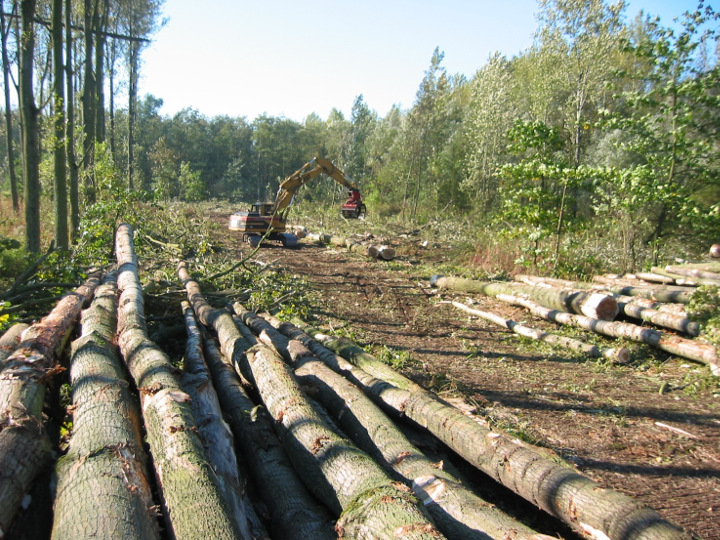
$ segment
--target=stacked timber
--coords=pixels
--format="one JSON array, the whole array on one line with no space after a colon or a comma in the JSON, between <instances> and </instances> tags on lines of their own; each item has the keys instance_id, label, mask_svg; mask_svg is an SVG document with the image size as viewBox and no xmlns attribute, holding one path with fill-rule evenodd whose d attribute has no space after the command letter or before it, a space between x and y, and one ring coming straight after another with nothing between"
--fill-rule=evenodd
<instances>
[{"instance_id":1,"label":"stacked timber","mask_svg":"<svg viewBox=\"0 0 720 540\"><path fill-rule=\"evenodd\" d=\"M358 241L341 236L315 233L308 233L306 239L318 244L331 245L338 247L346 247L349 251L362 254L371 258L386 260L392 260L396 257L395 249L390 246L384 245L377 245Z\"/></svg>"}]
</instances>

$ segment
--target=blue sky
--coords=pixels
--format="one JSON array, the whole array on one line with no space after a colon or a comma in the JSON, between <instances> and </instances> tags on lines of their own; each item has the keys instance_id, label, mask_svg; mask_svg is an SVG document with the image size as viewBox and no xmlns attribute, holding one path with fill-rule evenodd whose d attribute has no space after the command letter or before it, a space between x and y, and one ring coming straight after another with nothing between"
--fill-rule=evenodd
<instances>
[{"instance_id":1,"label":"blue sky","mask_svg":"<svg viewBox=\"0 0 720 540\"><path fill-rule=\"evenodd\" d=\"M496 50L510 57L529 47L536 27L536 0L367 0L359 3L340 0L209 0L200 4L194 0L167 0L163 11L168 23L155 35L153 43L144 51L140 95L152 94L163 99L162 114L172 115L184 108L193 108L205 115L245 116L250 121L259 115L282 116L300 121L313 111L325 120L333 106L349 117L355 97L362 94L367 105L383 117L395 103L409 109L436 46L445 54L443 64L450 73L472 76ZM678 15L697 6L696 0L629 0L628 18L635 15L642 9L668 24Z\"/></svg>"}]
</instances>

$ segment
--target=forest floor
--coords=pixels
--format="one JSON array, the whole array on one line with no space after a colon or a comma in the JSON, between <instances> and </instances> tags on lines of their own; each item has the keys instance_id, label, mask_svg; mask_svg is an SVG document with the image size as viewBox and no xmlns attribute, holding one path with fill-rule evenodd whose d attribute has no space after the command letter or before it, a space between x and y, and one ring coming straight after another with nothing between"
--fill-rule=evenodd
<instances>
[{"instance_id":1,"label":"forest floor","mask_svg":"<svg viewBox=\"0 0 720 540\"><path fill-rule=\"evenodd\" d=\"M344 332L369 351L390 361L397 369L415 381L519 437L556 453L594 481L646 503L668 519L708 539L720 539L720 388L705 366L657 353L644 346L633 346L633 361L624 367L593 360L574 352L536 344L482 320L471 318L448 303L452 299L468 302L468 295L434 291L428 282L434 265L442 263L446 253L442 246L424 247L417 237L404 235L384 240L397 249L397 259L389 262L370 259L340 248L303 244L291 250L276 246L262 247L257 258L298 278L309 289L313 315L325 330ZM486 297L474 297L477 308L538 327L551 328L543 322L533 320L522 310ZM512 512L534 512L519 501L475 477L492 501ZM240 233L224 230L226 248L247 252ZM531 523L547 533L567 535L566 531L541 522ZM213 215L213 220L225 224L227 216Z\"/></svg>"}]
</instances>

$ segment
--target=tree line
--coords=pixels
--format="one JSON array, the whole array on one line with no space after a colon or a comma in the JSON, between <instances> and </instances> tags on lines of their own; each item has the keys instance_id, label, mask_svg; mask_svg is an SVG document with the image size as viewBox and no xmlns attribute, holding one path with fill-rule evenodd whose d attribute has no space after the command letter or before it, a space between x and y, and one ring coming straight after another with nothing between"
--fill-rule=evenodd
<instances>
[{"instance_id":1,"label":"tree line","mask_svg":"<svg viewBox=\"0 0 720 540\"><path fill-rule=\"evenodd\" d=\"M358 94L348 118L334 108L326 120L313 113L301 121L263 115L251 121L244 117L217 116L209 119L190 107L170 117L161 115L162 98L153 96L136 99L138 56L158 22L159 1L85 0L81 7L66 0L65 24L50 25L51 30L65 27L67 95L61 95L57 69L32 85L35 110L40 113L39 140L21 138L26 155L34 147L39 165L54 158L55 169L39 167L44 176L25 184L26 216L34 181L55 185L55 206L62 205L60 140L64 121L66 141L65 162L69 169L71 219L106 191L109 182L156 199L198 201L212 196L245 202L272 197L279 181L317 154L328 158L360 184L371 213L417 223L461 217L518 246L518 263L553 268L573 255L609 258L625 269L692 250L720 237L720 189L718 131L720 127L720 68L717 61L718 14L704 1L669 25L643 12L629 21L625 0L538 0L537 27L532 46L512 58L494 53L471 77L447 73L440 48L434 51L410 109L393 108L382 118ZM330 201L338 191L331 182L320 182L300 192L302 198ZM27 18L21 8L19 27L3 23L3 39L23 37L24 21L40 35L28 9ZM130 96L125 107L113 101L121 71ZM49 53L33 57L38 69L55 56ZM59 118L58 98L65 104L66 119ZM35 2L13 2L14 10ZM25 114L21 98L20 115L27 130ZM73 183L73 172L84 181ZM28 250L39 247L28 239ZM56 13L45 5L48 17ZM69 133L76 123L79 133Z\"/></svg>"}]
</instances>

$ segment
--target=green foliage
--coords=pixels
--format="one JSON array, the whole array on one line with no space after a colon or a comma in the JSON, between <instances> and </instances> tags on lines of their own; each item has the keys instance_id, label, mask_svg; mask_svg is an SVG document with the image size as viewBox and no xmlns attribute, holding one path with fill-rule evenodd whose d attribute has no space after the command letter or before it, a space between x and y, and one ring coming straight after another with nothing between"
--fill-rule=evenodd
<instances>
[{"instance_id":1,"label":"green foliage","mask_svg":"<svg viewBox=\"0 0 720 540\"><path fill-rule=\"evenodd\" d=\"M178 182L180 187L180 195L183 200L191 202L197 202L203 200L205 196L205 187L200 175L199 171L192 171L189 163L184 161L180 165L180 169L178 178Z\"/></svg>"},{"instance_id":2,"label":"green foliage","mask_svg":"<svg viewBox=\"0 0 720 540\"><path fill-rule=\"evenodd\" d=\"M716 286L700 286L693 295L687 309L690 317L701 324L702 334L705 338L716 346L720 347L720 289Z\"/></svg>"}]
</instances>

